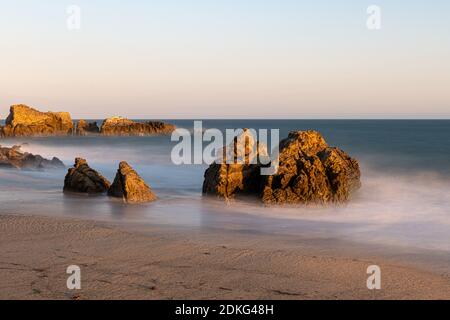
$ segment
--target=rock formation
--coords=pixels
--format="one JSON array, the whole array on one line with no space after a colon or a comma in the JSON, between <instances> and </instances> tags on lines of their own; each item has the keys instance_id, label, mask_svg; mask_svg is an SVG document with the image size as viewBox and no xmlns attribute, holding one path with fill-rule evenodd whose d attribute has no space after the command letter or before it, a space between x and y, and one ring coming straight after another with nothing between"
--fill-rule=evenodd
<instances>
[{"instance_id":1,"label":"rock formation","mask_svg":"<svg viewBox=\"0 0 450 320\"><path fill-rule=\"evenodd\" d=\"M208 195L214 195L225 198L231 198L238 194L252 194L259 191L261 182L260 169L261 167L259 159L268 155L266 146L258 143L248 129L244 129L242 133L234 139L234 142L222 149L219 160L209 166L204 175L203 194Z\"/></svg>"},{"instance_id":2,"label":"rock formation","mask_svg":"<svg viewBox=\"0 0 450 320\"><path fill-rule=\"evenodd\" d=\"M64 168L64 165L58 158L54 157L50 160L44 158L39 155L34 155L30 153L25 152L21 152L21 146L16 145L10 148L6 147L0 147L0 167L6 168L25 169L36 169L59 168Z\"/></svg>"},{"instance_id":3,"label":"rock formation","mask_svg":"<svg viewBox=\"0 0 450 320\"><path fill-rule=\"evenodd\" d=\"M320 134L315 131L291 132L287 138L280 142L280 154L278 171L275 175L264 177L262 188L262 199L264 203L269 204L319 203L336 202L344 202L348 200L352 191L360 188L360 169L357 161L351 158L343 151L337 148L330 148Z\"/></svg>"},{"instance_id":4,"label":"rock formation","mask_svg":"<svg viewBox=\"0 0 450 320\"><path fill-rule=\"evenodd\" d=\"M64 184L63 192L75 192L92 194L99 193L103 193L107 191L110 186L110 182L95 170L89 167L85 159L80 158L76 158L75 161L74 167L69 169L65 177Z\"/></svg>"},{"instance_id":5,"label":"rock formation","mask_svg":"<svg viewBox=\"0 0 450 320\"><path fill-rule=\"evenodd\" d=\"M97 124L97 122L88 122L84 120L79 120L76 127L76 133L77 135L84 136L88 134L99 134L100 130Z\"/></svg>"},{"instance_id":6,"label":"rock formation","mask_svg":"<svg viewBox=\"0 0 450 320\"><path fill-rule=\"evenodd\" d=\"M112 136L143 136L148 135L169 134L173 132L176 128L174 125L162 122L157 121L137 122L124 118L120 117L113 117L105 120L103 122L100 129L100 133L103 135Z\"/></svg>"},{"instance_id":7,"label":"rock formation","mask_svg":"<svg viewBox=\"0 0 450 320\"><path fill-rule=\"evenodd\" d=\"M276 174L269 176L261 176L261 164L257 162L252 164L248 161L257 155L263 157L268 155L265 146L258 145L248 131L244 129L245 148L239 148L239 140L235 139L234 145L227 147L226 155L221 162L212 164L206 171L204 176L203 193L207 195L215 195L225 198L230 198L238 194L252 194L261 198L265 204L281 204L346 202L350 197L352 192L361 187L359 163L350 157L342 150L329 147L324 139L317 131L305 131L291 132L288 137L280 142L279 165ZM236 150L244 150L246 162L229 164L224 159L228 157L236 157ZM257 145L257 152L250 153L248 152Z\"/></svg>"},{"instance_id":8,"label":"rock formation","mask_svg":"<svg viewBox=\"0 0 450 320\"><path fill-rule=\"evenodd\" d=\"M119 164L119 168L116 175L113 183L108 191L108 195L112 197L122 198L124 202L131 203L149 202L156 200L156 196L151 189L144 181L132 168L127 162L124 161Z\"/></svg>"},{"instance_id":9,"label":"rock formation","mask_svg":"<svg viewBox=\"0 0 450 320\"><path fill-rule=\"evenodd\" d=\"M0 137L37 136L70 135L75 131L76 135L100 134L108 136L134 136L157 135L163 135L172 133L176 128L174 125L158 121L137 122L120 117L114 117L104 120L100 129L96 122L87 123L85 120L78 121L76 130L74 130L74 125L68 112L42 112L22 104L11 106L10 113L5 122L5 126L0 127Z\"/></svg>"},{"instance_id":10,"label":"rock formation","mask_svg":"<svg viewBox=\"0 0 450 320\"><path fill-rule=\"evenodd\" d=\"M73 124L69 113L65 112L41 112L25 105L13 105L10 109L10 113L5 122L5 126L1 128L2 136L8 137L21 136L39 136L62 135L72 134L73 128Z\"/></svg>"}]
</instances>

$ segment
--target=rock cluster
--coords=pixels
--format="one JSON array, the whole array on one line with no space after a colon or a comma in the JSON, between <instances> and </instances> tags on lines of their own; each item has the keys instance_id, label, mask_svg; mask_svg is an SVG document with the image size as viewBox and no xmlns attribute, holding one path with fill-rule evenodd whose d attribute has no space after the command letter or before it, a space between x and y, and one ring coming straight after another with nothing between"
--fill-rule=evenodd
<instances>
[{"instance_id":1,"label":"rock cluster","mask_svg":"<svg viewBox=\"0 0 450 320\"><path fill-rule=\"evenodd\" d=\"M108 191L109 196L123 199L124 202L131 203L144 202L148 202L156 200L156 196L151 189L144 181L132 168L127 162L123 161L119 165L114 181Z\"/></svg>"},{"instance_id":2,"label":"rock cluster","mask_svg":"<svg viewBox=\"0 0 450 320\"><path fill-rule=\"evenodd\" d=\"M76 158L75 161L74 167L69 169L64 181L64 192L75 192L92 194L99 193L103 193L107 191L110 186L110 182L95 170L89 167L85 159L80 158Z\"/></svg>"},{"instance_id":3,"label":"rock cluster","mask_svg":"<svg viewBox=\"0 0 450 320\"><path fill-rule=\"evenodd\" d=\"M172 133L177 128L173 125L168 123L156 121L138 122L119 117L114 117L104 120L100 129L96 122L89 123L84 120L79 120L75 130L74 125L69 112L41 112L24 104L10 106L10 113L5 122L5 126L0 127L0 137L39 136L69 135L74 134L82 136L92 134L100 134L108 136L134 136L157 135L164 135Z\"/></svg>"},{"instance_id":4,"label":"rock cluster","mask_svg":"<svg viewBox=\"0 0 450 320\"><path fill-rule=\"evenodd\" d=\"M157 121L137 122L124 118L120 117L113 117L105 120L103 122L100 129L100 133L103 135L112 136L140 136L160 134L169 134L173 132L176 128L174 125L162 122Z\"/></svg>"},{"instance_id":5,"label":"rock cluster","mask_svg":"<svg viewBox=\"0 0 450 320\"><path fill-rule=\"evenodd\" d=\"M6 137L23 136L38 136L61 135L71 134L73 130L73 123L69 113L65 112L41 112L25 105L13 105L10 109L10 113L5 122L5 126L1 128L1 135Z\"/></svg>"},{"instance_id":6,"label":"rock cluster","mask_svg":"<svg viewBox=\"0 0 450 320\"><path fill-rule=\"evenodd\" d=\"M267 176L260 176L261 164L213 164L206 170L202 193L216 195L220 197L230 198L242 194L255 194L266 204L281 204L346 202L350 197L352 192L361 187L359 163L340 149L329 147L323 137L317 131L299 131L290 133L288 137L280 142L279 149L279 163L277 172L273 175ZM249 139L250 145L256 143Z\"/></svg>"},{"instance_id":7,"label":"rock cluster","mask_svg":"<svg viewBox=\"0 0 450 320\"><path fill-rule=\"evenodd\" d=\"M79 120L76 127L76 135L83 136L90 134L99 134L100 132L100 130L97 124L97 122L88 122L84 120Z\"/></svg>"},{"instance_id":8,"label":"rock cluster","mask_svg":"<svg viewBox=\"0 0 450 320\"><path fill-rule=\"evenodd\" d=\"M121 162L112 186L110 182L94 169L90 168L85 159L76 157L74 167L69 169L64 181L64 192L72 192L92 194L102 194L107 192L108 196L120 198L127 203L137 203L148 202L156 200L156 196L151 189L137 173L133 169L127 162Z\"/></svg>"},{"instance_id":9,"label":"rock cluster","mask_svg":"<svg viewBox=\"0 0 450 320\"><path fill-rule=\"evenodd\" d=\"M0 146L0 167L6 168L25 169L35 169L58 168L63 168L65 167L61 160L55 157L50 160L46 159L39 155L34 155L30 153L25 152L21 152L21 146L16 146L9 148Z\"/></svg>"}]
</instances>

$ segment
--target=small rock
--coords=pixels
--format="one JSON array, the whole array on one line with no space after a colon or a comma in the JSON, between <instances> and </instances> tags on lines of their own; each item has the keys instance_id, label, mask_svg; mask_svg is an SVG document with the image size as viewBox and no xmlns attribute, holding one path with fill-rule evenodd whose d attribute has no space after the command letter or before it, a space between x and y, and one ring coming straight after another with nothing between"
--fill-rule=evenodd
<instances>
[{"instance_id":1,"label":"small rock","mask_svg":"<svg viewBox=\"0 0 450 320\"><path fill-rule=\"evenodd\" d=\"M113 117L104 120L102 124L100 130L100 134L108 136L135 136L158 135L170 134L177 128L171 124L158 121L136 122L125 118L119 117Z\"/></svg>"},{"instance_id":2,"label":"small rock","mask_svg":"<svg viewBox=\"0 0 450 320\"><path fill-rule=\"evenodd\" d=\"M64 192L76 192L92 194L99 193L103 193L107 191L110 186L110 182L95 170L89 167L85 159L80 158L76 158L75 161L74 167L69 169L64 181Z\"/></svg>"},{"instance_id":3,"label":"small rock","mask_svg":"<svg viewBox=\"0 0 450 320\"><path fill-rule=\"evenodd\" d=\"M127 162L124 161L119 164L119 168L116 175L113 183L108 191L108 196L122 198L124 202L131 203L148 202L156 200L156 196L151 189L144 181L132 168Z\"/></svg>"},{"instance_id":4,"label":"small rock","mask_svg":"<svg viewBox=\"0 0 450 320\"><path fill-rule=\"evenodd\" d=\"M10 148L6 147L0 147L0 167L20 169L32 169L63 168L65 167L61 160L55 157L50 160L46 159L39 155L34 155L30 153L25 152L21 152L21 145L16 145Z\"/></svg>"},{"instance_id":5,"label":"small rock","mask_svg":"<svg viewBox=\"0 0 450 320\"><path fill-rule=\"evenodd\" d=\"M79 120L77 124L76 130L76 134L80 136L84 136L90 134L99 134L100 130L97 124L97 122L88 122L84 120Z\"/></svg>"}]
</instances>

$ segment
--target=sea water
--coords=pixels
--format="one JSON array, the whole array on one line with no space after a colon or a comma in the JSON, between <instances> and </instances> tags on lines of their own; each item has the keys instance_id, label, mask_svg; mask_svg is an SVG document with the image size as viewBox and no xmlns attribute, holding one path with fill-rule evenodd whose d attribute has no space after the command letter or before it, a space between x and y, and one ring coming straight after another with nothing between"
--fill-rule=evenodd
<instances>
[{"instance_id":1,"label":"sea water","mask_svg":"<svg viewBox=\"0 0 450 320\"><path fill-rule=\"evenodd\" d=\"M208 228L282 234L299 234L326 238L333 237L365 243L402 246L450 252L450 121L446 120L204 120L203 129L216 128L222 130L235 128L280 129L280 138L286 137L289 131L312 129L320 131L331 146L338 146L360 162L362 174L362 187L348 204L335 206L317 207L292 206L288 207L264 207L259 202L237 201L226 204L222 201L203 197L201 191L206 165L174 165L171 160L171 151L176 142L171 142L170 136L132 137L103 137L99 136L75 137L18 138L1 140L1 145L8 146L24 143L23 150L50 158L55 156L61 159L68 167L72 165L76 156L86 158L90 166L112 181L120 161L125 160L141 175L159 197L157 202L139 205L127 205L104 196L64 195L62 191L66 169L47 170L43 171L0 170L0 214L34 214L71 217L111 221L121 223L158 224L181 227ZM193 130L193 120L167 120L180 127Z\"/></svg>"}]
</instances>

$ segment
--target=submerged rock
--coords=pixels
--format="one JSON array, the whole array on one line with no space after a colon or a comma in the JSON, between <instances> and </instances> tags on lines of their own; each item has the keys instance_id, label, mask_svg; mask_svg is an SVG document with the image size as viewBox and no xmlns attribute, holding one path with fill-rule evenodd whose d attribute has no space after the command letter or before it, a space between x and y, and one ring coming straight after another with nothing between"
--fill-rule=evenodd
<instances>
[{"instance_id":1,"label":"submerged rock","mask_svg":"<svg viewBox=\"0 0 450 320\"><path fill-rule=\"evenodd\" d=\"M131 203L148 202L156 200L156 196L151 189L144 181L132 168L127 162L124 161L119 164L119 168L116 175L113 183L108 191L108 195L112 197L122 198L124 202Z\"/></svg>"},{"instance_id":2,"label":"submerged rock","mask_svg":"<svg viewBox=\"0 0 450 320\"><path fill-rule=\"evenodd\" d=\"M100 132L102 135L113 136L139 136L152 135L171 134L176 128L174 125L162 122L157 121L137 122L124 118L120 117L114 117L104 120L100 128Z\"/></svg>"},{"instance_id":3,"label":"submerged rock","mask_svg":"<svg viewBox=\"0 0 450 320\"><path fill-rule=\"evenodd\" d=\"M25 152L21 152L21 146L16 145L10 148L0 146L0 167L6 168L25 169L35 169L58 168L63 168L65 167L62 161L55 157L50 160L46 159L39 155L34 155L30 153Z\"/></svg>"},{"instance_id":4,"label":"submerged rock","mask_svg":"<svg viewBox=\"0 0 450 320\"><path fill-rule=\"evenodd\" d=\"M267 157L267 149L265 145L258 143L248 129L243 129L243 131L239 136L235 138L233 143L223 148L222 153L219 160L209 166L204 175L203 194L208 195L214 195L225 198L231 198L239 194L253 194L259 192L261 181L260 170L261 166L259 161L260 157ZM228 158L233 161L227 161Z\"/></svg>"},{"instance_id":5,"label":"submerged rock","mask_svg":"<svg viewBox=\"0 0 450 320\"><path fill-rule=\"evenodd\" d=\"M23 136L39 136L62 135L67 135L72 133L73 129L73 123L69 113L65 112L41 112L25 105L13 105L10 109L10 113L5 122L5 126L1 128L2 136L8 137Z\"/></svg>"},{"instance_id":6,"label":"submerged rock","mask_svg":"<svg viewBox=\"0 0 450 320\"><path fill-rule=\"evenodd\" d=\"M97 122L88 122L84 120L79 120L77 124L76 130L76 134L82 136L84 136L88 134L99 134L100 132L100 130L97 124Z\"/></svg>"},{"instance_id":7,"label":"submerged rock","mask_svg":"<svg viewBox=\"0 0 450 320\"><path fill-rule=\"evenodd\" d=\"M348 200L352 192L360 187L360 171L358 162L350 157L343 151L337 148L330 148L320 134L314 131L291 132L287 138L280 142L280 159L277 174L263 178L262 199L264 203L269 204L319 203L336 202L344 202Z\"/></svg>"},{"instance_id":8,"label":"submerged rock","mask_svg":"<svg viewBox=\"0 0 450 320\"><path fill-rule=\"evenodd\" d=\"M76 158L75 161L74 167L69 169L65 177L64 184L63 192L75 192L92 194L99 193L103 193L107 191L110 186L110 182L95 170L89 167L85 159L80 158Z\"/></svg>"}]
</instances>

